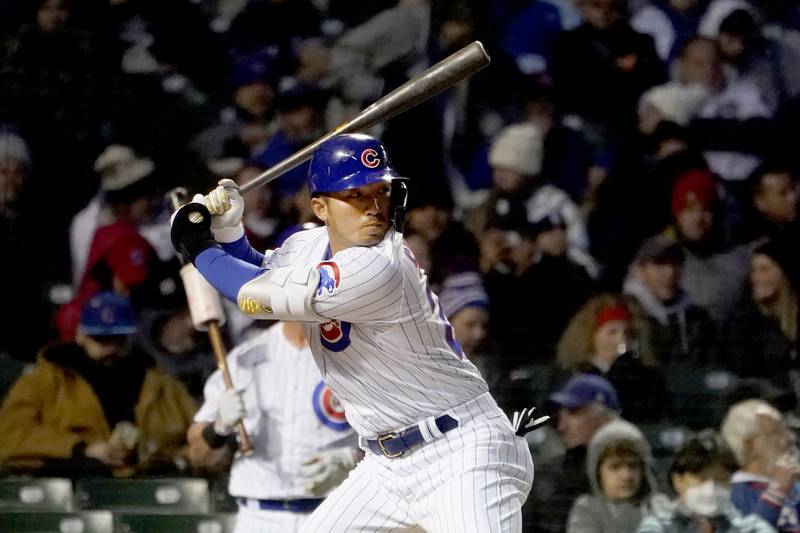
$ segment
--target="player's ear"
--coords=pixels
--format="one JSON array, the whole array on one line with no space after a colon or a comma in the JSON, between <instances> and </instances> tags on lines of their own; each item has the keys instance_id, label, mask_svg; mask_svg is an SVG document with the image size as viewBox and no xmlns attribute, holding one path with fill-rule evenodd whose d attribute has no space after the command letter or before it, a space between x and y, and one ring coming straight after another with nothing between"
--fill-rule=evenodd
<instances>
[{"instance_id":1,"label":"player's ear","mask_svg":"<svg viewBox=\"0 0 800 533\"><path fill-rule=\"evenodd\" d=\"M328 208L327 203L324 198L319 196L311 197L311 206L314 213L316 217L320 220L325 223L327 222L328 214Z\"/></svg>"}]
</instances>

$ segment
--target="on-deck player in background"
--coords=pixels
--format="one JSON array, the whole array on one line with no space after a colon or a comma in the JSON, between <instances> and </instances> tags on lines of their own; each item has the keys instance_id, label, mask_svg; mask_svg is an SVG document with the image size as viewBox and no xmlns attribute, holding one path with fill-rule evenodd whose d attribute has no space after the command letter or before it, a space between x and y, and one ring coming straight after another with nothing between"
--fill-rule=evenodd
<instances>
[{"instance_id":1,"label":"on-deck player in background","mask_svg":"<svg viewBox=\"0 0 800 533\"><path fill-rule=\"evenodd\" d=\"M172 229L173 245L187 260L191 260L210 283L252 317L304 322L315 360L324 380L338 397L366 455L344 482L321 504L304 525L303 531L322 533L422 528L428 532L520 532L522 507L533 481L533 464L526 440L516 436L508 418L497 406L477 368L467 360L414 257L391 222L400 220L398 206L404 204L404 185L389 164L383 144L368 135L339 135L321 144L311 160L308 181L313 211L326 227L296 233L278 249L263 255L252 249L243 235L241 198L233 182L225 181L201 203L189 203L174 214Z\"/></svg>"},{"instance_id":2,"label":"on-deck player in background","mask_svg":"<svg viewBox=\"0 0 800 533\"><path fill-rule=\"evenodd\" d=\"M343 409L323 381L315 365L301 323L280 322L235 348L228 356L237 390L226 390L219 369L208 378L204 391L204 402L189 429L190 458L194 466L212 468L225 465L236 448L233 436L234 424L242 418L254 444L254 452L251 456L235 455L231 469L229 491L236 498L239 508L235 532L295 533L328 492L343 480L363 453L355 447L357 438L345 419Z\"/></svg>"}]
</instances>

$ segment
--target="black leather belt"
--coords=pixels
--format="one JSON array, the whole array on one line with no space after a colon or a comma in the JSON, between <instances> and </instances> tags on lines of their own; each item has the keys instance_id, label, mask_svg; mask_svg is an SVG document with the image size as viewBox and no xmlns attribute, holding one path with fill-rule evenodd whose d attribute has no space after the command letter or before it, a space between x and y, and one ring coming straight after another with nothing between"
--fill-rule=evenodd
<instances>
[{"instance_id":1,"label":"black leather belt","mask_svg":"<svg viewBox=\"0 0 800 533\"><path fill-rule=\"evenodd\" d=\"M415 425L399 432L393 432L384 434L375 439L366 439L367 445L372 452L378 455L383 455L388 458L396 458L401 456L406 452L426 441L418 425ZM445 414L436 418L434 422L441 433L445 433L459 426L459 422L456 419L449 415Z\"/></svg>"}]
</instances>

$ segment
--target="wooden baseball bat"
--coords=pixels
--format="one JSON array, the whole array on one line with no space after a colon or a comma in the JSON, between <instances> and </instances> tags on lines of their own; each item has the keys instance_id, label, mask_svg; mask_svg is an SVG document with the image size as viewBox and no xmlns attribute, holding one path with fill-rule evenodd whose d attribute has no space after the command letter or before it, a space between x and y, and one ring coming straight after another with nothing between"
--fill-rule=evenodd
<instances>
[{"instance_id":1,"label":"wooden baseball bat","mask_svg":"<svg viewBox=\"0 0 800 533\"><path fill-rule=\"evenodd\" d=\"M227 360L227 351L224 344L219 323L215 320L211 320L205 323L208 329L208 333L217 366L221 372L226 389L233 389L234 387ZM253 445L242 420L239 420L236 425L238 448L243 455L251 455L253 451ZM176 210L186 203L187 194L185 188L176 188L168 193L169 200L172 205L173 210Z\"/></svg>"},{"instance_id":2,"label":"wooden baseball bat","mask_svg":"<svg viewBox=\"0 0 800 533\"><path fill-rule=\"evenodd\" d=\"M483 46L479 41L475 41L429 68L421 74L370 105L356 116L292 155L240 186L240 192L245 193L252 189L266 184L310 159L319 145L335 135L362 131L389 119L440 93L485 67L490 63L490 59Z\"/></svg>"}]
</instances>

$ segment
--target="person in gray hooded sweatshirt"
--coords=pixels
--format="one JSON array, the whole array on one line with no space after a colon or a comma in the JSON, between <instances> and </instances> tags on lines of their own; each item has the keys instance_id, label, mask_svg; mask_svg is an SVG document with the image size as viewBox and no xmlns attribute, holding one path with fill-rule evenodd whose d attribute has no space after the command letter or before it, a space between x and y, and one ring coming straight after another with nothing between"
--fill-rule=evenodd
<instances>
[{"instance_id":1,"label":"person in gray hooded sweatshirt","mask_svg":"<svg viewBox=\"0 0 800 533\"><path fill-rule=\"evenodd\" d=\"M586 465L592 493L580 496L571 507L566 533L634 533L643 517L649 513L662 500L666 500L666 496L659 494L652 467L652 455L650 447L641 431L634 425L622 419L617 419L603 426L593 437L589 444Z\"/></svg>"}]
</instances>

